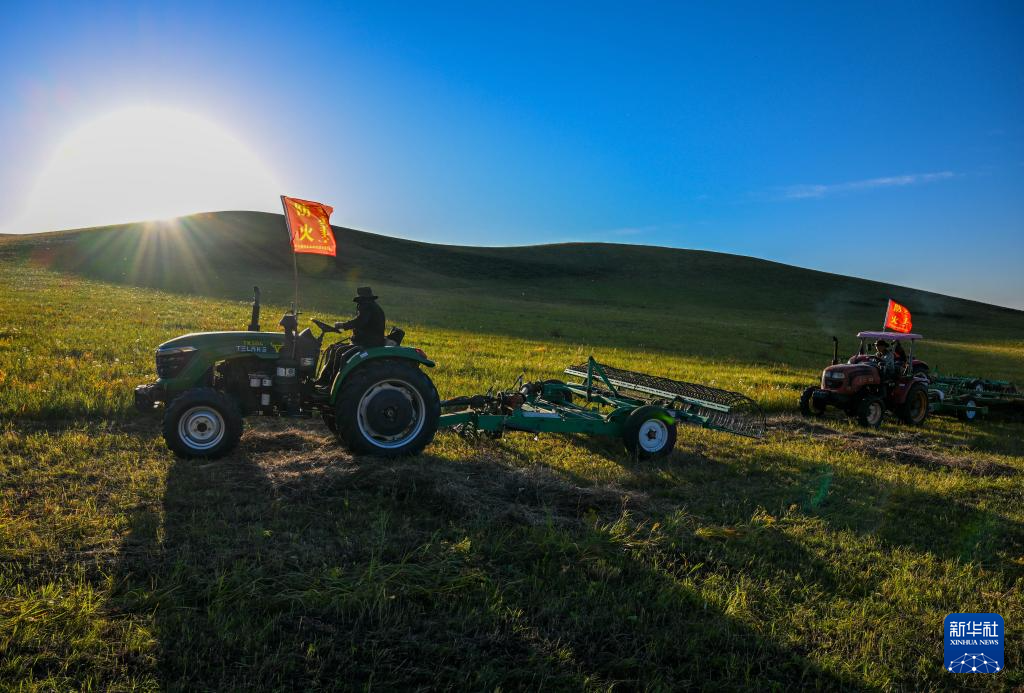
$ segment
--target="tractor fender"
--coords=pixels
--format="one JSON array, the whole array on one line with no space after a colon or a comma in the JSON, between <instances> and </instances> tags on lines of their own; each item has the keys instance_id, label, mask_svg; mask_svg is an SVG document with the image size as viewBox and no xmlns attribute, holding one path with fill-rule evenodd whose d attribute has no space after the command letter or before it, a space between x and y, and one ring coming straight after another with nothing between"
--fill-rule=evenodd
<instances>
[{"instance_id":1,"label":"tractor fender","mask_svg":"<svg viewBox=\"0 0 1024 693\"><path fill-rule=\"evenodd\" d=\"M331 390L330 403L334 404L342 385L348 376L367 362L383 359L410 360L431 368L435 366L435 362L429 359L423 351L414 347L391 346L367 348L351 357L334 379Z\"/></svg>"}]
</instances>

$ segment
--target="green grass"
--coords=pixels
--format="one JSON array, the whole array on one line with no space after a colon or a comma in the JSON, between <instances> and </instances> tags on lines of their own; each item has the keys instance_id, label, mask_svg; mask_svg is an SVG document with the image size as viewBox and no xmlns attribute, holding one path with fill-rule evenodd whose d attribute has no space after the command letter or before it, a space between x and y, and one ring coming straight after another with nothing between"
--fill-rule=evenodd
<instances>
[{"instance_id":1,"label":"green grass","mask_svg":"<svg viewBox=\"0 0 1024 693\"><path fill-rule=\"evenodd\" d=\"M551 377L591 353L612 364L742 390L769 410L769 434L759 442L684 427L673 456L658 462L632 462L616 442L577 436L509 436L475 443L444 433L420 457L397 461L352 458L335 446L322 425L260 421L249 427L236 454L215 462L178 461L164 448L156 420L136 415L129 405L133 385L151 379L153 346L184 331L243 327L249 317L244 288L257 281L265 288L264 327L273 326L290 293L289 269L271 236L273 217L220 215L147 244L133 228L0 240L0 688L37 690L408 688L453 689L876 689L1007 688L1024 685L1018 624L1024 616L1024 507L1020 491L1024 457L1020 422L995 418L971 425L939 417L914 430L891 424L868 433L839 418L806 423L793 415L795 397L829 359L828 336L877 326L887 293L913 308L925 358L943 369L1024 380L1024 318L1017 312L740 258L628 247L575 246L508 250L448 249L343 231L339 266L304 266L303 303L317 317L341 318L356 283L372 283L389 314L439 365L431 374L443 396L477 392L515 379ZM996 611L1008 622L1007 670L998 676L970 677L942 672L942 619L949 611ZM216 233L242 219L268 228L244 253Z\"/></svg>"}]
</instances>

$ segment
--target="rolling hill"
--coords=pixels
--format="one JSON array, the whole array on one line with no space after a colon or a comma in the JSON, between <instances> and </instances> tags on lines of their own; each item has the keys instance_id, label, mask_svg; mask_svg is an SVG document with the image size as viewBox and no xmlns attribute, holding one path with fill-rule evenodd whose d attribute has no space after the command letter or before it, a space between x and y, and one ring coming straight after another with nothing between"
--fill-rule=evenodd
<instances>
[{"instance_id":1,"label":"rolling hill","mask_svg":"<svg viewBox=\"0 0 1024 693\"><path fill-rule=\"evenodd\" d=\"M429 325L602 347L617 347L764 363L781 362L803 367L817 366L828 353L830 335L838 335L849 350L855 331L879 327L887 298L894 298L914 310L915 328L929 338L922 352L954 370L981 368L991 376L1023 377L1018 359L1009 358L997 345L1020 344L1024 336L1024 312L882 283L799 268L752 258L710 252L619 244L583 243L497 248L448 246L398 239L336 226L339 257L299 256L302 310L346 314L355 285L372 284L393 321L406 325ZM170 222L152 222L30 235L0 240L0 260L22 261L102 281L245 301L253 284L261 284L265 301L284 309L292 297L292 258L280 215L249 212L219 212L186 217ZM986 356L975 347L983 344L996 346Z\"/></svg>"}]
</instances>

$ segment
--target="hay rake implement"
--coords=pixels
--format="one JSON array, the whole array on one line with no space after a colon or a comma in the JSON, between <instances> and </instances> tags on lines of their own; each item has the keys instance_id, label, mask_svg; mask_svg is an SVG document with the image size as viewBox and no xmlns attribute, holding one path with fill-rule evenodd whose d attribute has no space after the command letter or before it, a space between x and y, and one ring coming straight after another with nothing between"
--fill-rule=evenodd
<instances>
[{"instance_id":1,"label":"hay rake implement","mask_svg":"<svg viewBox=\"0 0 1024 693\"><path fill-rule=\"evenodd\" d=\"M937 372L928 373L930 406L933 412L938 413L955 415L964 420L971 421L996 409L1007 410L1014 407L1024 411L1024 392L1019 391L1016 386L1009 382L966 376L941 375Z\"/></svg>"},{"instance_id":2,"label":"hay rake implement","mask_svg":"<svg viewBox=\"0 0 1024 693\"><path fill-rule=\"evenodd\" d=\"M628 451L641 458L659 457L670 453L676 441L676 424L684 423L754 438L762 436L765 428L763 411L752 399L735 392L601 365L591 356L586 363L566 368L564 372L582 382L554 380L524 382L521 375L512 389L496 393L453 398L442 402L441 428L450 428L470 437L484 434L496 437L507 431L581 433L621 438Z\"/></svg>"}]
</instances>

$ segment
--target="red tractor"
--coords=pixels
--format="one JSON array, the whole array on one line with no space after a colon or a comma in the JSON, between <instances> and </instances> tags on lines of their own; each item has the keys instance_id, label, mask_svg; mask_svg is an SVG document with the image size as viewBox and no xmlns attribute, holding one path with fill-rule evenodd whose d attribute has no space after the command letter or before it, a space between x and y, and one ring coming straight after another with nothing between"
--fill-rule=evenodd
<instances>
[{"instance_id":1,"label":"red tractor","mask_svg":"<svg viewBox=\"0 0 1024 693\"><path fill-rule=\"evenodd\" d=\"M838 340L833 336L834 348L832 365L824 369L820 386L807 387L800 399L800 411L805 416L822 416L829 405L856 417L861 426L880 427L887 411L895 412L904 423L917 426L924 422L929 412L928 365L913 358L913 346L916 341L922 339L921 335L886 332L860 332L857 336L860 340L860 350L845 363L838 363ZM869 345L878 349L872 355L866 351Z\"/></svg>"}]
</instances>

